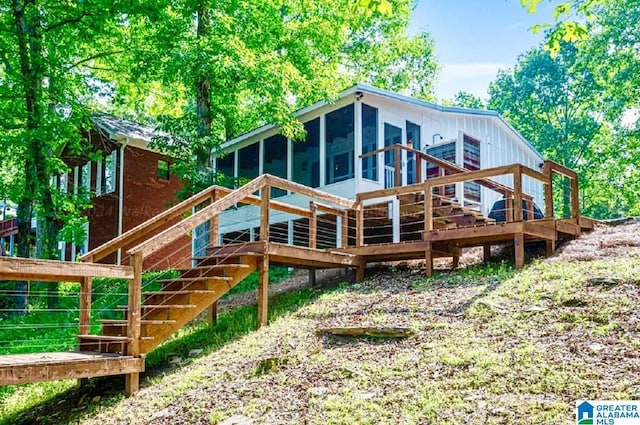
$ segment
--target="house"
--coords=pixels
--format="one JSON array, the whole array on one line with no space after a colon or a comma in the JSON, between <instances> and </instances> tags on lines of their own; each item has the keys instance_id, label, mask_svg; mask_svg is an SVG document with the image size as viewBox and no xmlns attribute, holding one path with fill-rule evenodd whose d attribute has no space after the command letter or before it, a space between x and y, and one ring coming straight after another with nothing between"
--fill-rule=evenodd
<instances>
[{"instance_id":1,"label":"house","mask_svg":"<svg viewBox=\"0 0 640 425\"><path fill-rule=\"evenodd\" d=\"M222 149L225 154L215 158L215 167L238 184L253 179L264 172L350 199L355 199L356 194L396 186L410 185L445 172L429 162L424 168L416 159L417 150L448 161L468 170L475 170L519 163L538 170L544 160L540 153L495 111L469 109L443 106L369 86L358 84L342 92L334 103L319 102L295 113L304 126L307 135L303 141L293 141L280 134L277 126L266 125L224 143ZM221 242L256 239L256 229L259 225L258 208L247 206L221 216L220 226ZM474 182L446 186L444 193L465 207L475 209L486 216L501 195ZM272 216L272 236L290 244L298 238L295 218L283 213ZM388 242L402 241L400 211L397 199L389 198L387 210L393 231ZM525 176L523 180L523 191L533 196L535 202L542 206L544 197L543 184ZM308 199L275 189L272 193L273 198L287 197L286 202L308 207ZM338 233L327 246L339 245L341 226L328 226ZM512 185L511 176L494 179L507 185ZM378 151L397 144L409 149Z\"/></svg>"},{"instance_id":2,"label":"house","mask_svg":"<svg viewBox=\"0 0 640 425\"><path fill-rule=\"evenodd\" d=\"M70 168L70 173L52 177L52 184L64 193L83 193L95 195L91 198L92 207L87 212L88 221L86 229L87 237L83 245L60 242L61 260L72 260L94 248L107 242L163 211L169 206L177 202L176 193L182 186L175 174L171 172L171 161L167 156L150 146L153 137L159 134L152 128L124 119L105 114L99 114L92 117L93 127L86 136L93 152L99 155L99 160L92 160L87 156L77 156L63 150L62 158ZM146 265L159 269L189 263L191 255L190 239L186 236L147 261ZM126 248L118 251L116 258L106 257L104 262L117 263L126 262ZM161 264L153 264L159 258L165 259Z\"/></svg>"}]
</instances>

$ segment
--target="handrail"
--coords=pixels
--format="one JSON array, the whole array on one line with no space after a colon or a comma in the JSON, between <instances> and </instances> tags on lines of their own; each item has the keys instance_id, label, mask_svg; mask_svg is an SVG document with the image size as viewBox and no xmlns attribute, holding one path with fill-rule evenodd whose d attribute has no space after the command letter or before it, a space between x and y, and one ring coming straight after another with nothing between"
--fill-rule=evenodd
<instances>
[{"instance_id":1,"label":"handrail","mask_svg":"<svg viewBox=\"0 0 640 425\"><path fill-rule=\"evenodd\" d=\"M142 254L145 257L152 252L178 239L188 231L205 222L237 203L240 203L245 198L266 185L266 175L261 175L235 191L217 200L189 217L161 232L149 239L127 251L128 255Z\"/></svg>"},{"instance_id":2,"label":"handrail","mask_svg":"<svg viewBox=\"0 0 640 425\"><path fill-rule=\"evenodd\" d=\"M422 151L399 144L393 144L395 145L388 146L360 155L360 158L364 158L388 151L394 149L404 150L414 154L422 159L439 167L447 170L453 173L468 173L470 171L453 163L430 155ZM473 181L483 186L501 193L506 196L507 196L514 191L510 188L500 183L486 179L480 179ZM525 198L529 200L534 199L529 195L525 193Z\"/></svg>"},{"instance_id":3,"label":"handrail","mask_svg":"<svg viewBox=\"0 0 640 425\"><path fill-rule=\"evenodd\" d=\"M218 187L215 185L205 189L198 193L138 225L117 237L99 246L79 257L80 261L87 262L96 262L118 250L138 240L152 231L181 215L187 211L209 199Z\"/></svg>"},{"instance_id":4,"label":"handrail","mask_svg":"<svg viewBox=\"0 0 640 425\"><path fill-rule=\"evenodd\" d=\"M345 208L352 209L355 205L355 201L325 192L294 182L275 176L268 174L263 174L267 177L269 185L276 188L289 191L335 204Z\"/></svg>"}]
</instances>

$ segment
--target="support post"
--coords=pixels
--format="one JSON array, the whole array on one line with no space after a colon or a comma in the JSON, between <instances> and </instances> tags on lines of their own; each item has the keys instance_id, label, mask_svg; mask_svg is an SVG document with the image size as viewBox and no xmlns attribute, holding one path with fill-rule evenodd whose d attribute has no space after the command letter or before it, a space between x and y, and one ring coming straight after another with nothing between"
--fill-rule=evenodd
<instances>
[{"instance_id":1,"label":"support post","mask_svg":"<svg viewBox=\"0 0 640 425\"><path fill-rule=\"evenodd\" d=\"M431 277L433 274L433 262L432 247L432 243L428 242L426 247L425 254L425 267L426 277Z\"/></svg>"},{"instance_id":2,"label":"support post","mask_svg":"<svg viewBox=\"0 0 640 425\"><path fill-rule=\"evenodd\" d=\"M311 212L311 216L309 220L309 248L315 249L317 245L317 206L313 201L309 203L309 207Z\"/></svg>"},{"instance_id":3,"label":"support post","mask_svg":"<svg viewBox=\"0 0 640 425\"><path fill-rule=\"evenodd\" d=\"M308 268L309 286L312 288L316 286L316 269L312 268L310 268L309 270Z\"/></svg>"},{"instance_id":4,"label":"support post","mask_svg":"<svg viewBox=\"0 0 640 425\"><path fill-rule=\"evenodd\" d=\"M345 211L342 216L342 247L346 249L349 245L348 240L349 242L349 225L348 227L349 220L349 216L348 211Z\"/></svg>"},{"instance_id":5,"label":"support post","mask_svg":"<svg viewBox=\"0 0 640 425\"><path fill-rule=\"evenodd\" d=\"M81 282L80 303L79 332L82 335L91 333L90 332L91 304L92 292L92 277L84 277Z\"/></svg>"},{"instance_id":6,"label":"support post","mask_svg":"<svg viewBox=\"0 0 640 425\"><path fill-rule=\"evenodd\" d=\"M422 183L422 163L423 159L415 154L415 161L416 171L415 169L416 175L416 179L415 183L419 184Z\"/></svg>"},{"instance_id":7,"label":"support post","mask_svg":"<svg viewBox=\"0 0 640 425\"><path fill-rule=\"evenodd\" d=\"M485 262L489 261L489 260L491 256L491 244L484 244L483 247L483 261Z\"/></svg>"},{"instance_id":8,"label":"support post","mask_svg":"<svg viewBox=\"0 0 640 425\"><path fill-rule=\"evenodd\" d=\"M355 271L356 271L355 281L358 283L363 281L365 276L365 268L364 266L361 266L357 267Z\"/></svg>"},{"instance_id":9,"label":"support post","mask_svg":"<svg viewBox=\"0 0 640 425\"><path fill-rule=\"evenodd\" d=\"M135 253L131 258L131 265L133 269L134 277L130 281L128 294L127 335L129 339L127 347L127 355L135 357L140 357L141 317L141 305L142 279L143 257L142 253ZM139 389L139 373L126 374L125 388L125 392L128 397Z\"/></svg>"},{"instance_id":10,"label":"support post","mask_svg":"<svg viewBox=\"0 0 640 425\"><path fill-rule=\"evenodd\" d=\"M523 214L522 203L523 199L522 186L522 165L516 165L513 173L514 185L514 221L519 222L523 221Z\"/></svg>"},{"instance_id":11,"label":"support post","mask_svg":"<svg viewBox=\"0 0 640 425\"><path fill-rule=\"evenodd\" d=\"M258 294L258 308L257 327L259 328L268 324L268 292L269 270L269 255L265 254L258 262L259 279Z\"/></svg>"},{"instance_id":12,"label":"support post","mask_svg":"<svg viewBox=\"0 0 640 425\"><path fill-rule=\"evenodd\" d=\"M431 185L428 180L425 180L424 189L424 230L425 234L433 230L433 200L432 189Z\"/></svg>"},{"instance_id":13,"label":"support post","mask_svg":"<svg viewBox=\"0 0 640 425\"><path fill-rule=\"evenodd\" d=\"M551 240L547 240L546 243L546 256L549 257L553 255L555 251L555 241Z\"/></svg>"},{"instance_id":14,"label":"support post","mask_svg":"<svg viewBox=\"0 0 640 425\"><path fill-rule=\"evenodd\" d=\"M580 214L579 207L579 184L577 176L571 178L571 214L572 218L577 220ZM576 220L575 224L579 224Z\"/></svg>"},{"instance_id":15,"label":"support post","mask_svg":"<svg viewBox=\"0 0 640 425\"><path fill-rule=\"evenodd\" d=\"M402 185L402 180L401 157L401 152L400 145L396 144L394 146L394 170L395 168L394 177L394 187L398 187Z\"/></svg>"},{"instance_id":16,"label":"support post","mask_svg":"<svg viewBox=\"0 0 640 425\"><path fill-rule=\"evenodd\" d=\"M271 188L269 185L265 185L261 190L261 199L260 222L260 241L267 242L269 241L269 212L270 202Z\"/></svg>"},{"instance_id":17,"label":"support post","mask_svg":"<svg viewBox=\"0 0 640 425\"><path fill-rule=\"evenodd\" d=\"M363 202L359 201L356 208L356 247L360 247L364 245L364 209Z\"/></svg>"},{"instance_id":18,"label":"support post","mask_svg":"<svg viewBox=\"0 0 640 425\"><path fill-rule=\"evenodd\" d=\"M516 269L521 269L524 265L525 256L524 255L524 233L516 233L514 236L515 263Z\"/></svg>"},{"instance_id":19,"label":"support post","mask_svg":"<svg viewBox=\"0 0 640 425\"><path fill-rule=\"evenodd\" d=\"M212 326L217 325L217 301L216 301L208 307L207 312L207 322L209 326Z\"/></svg>"},{"instance_id":20,"label":"support post","mask_svg":"<svg viewBox=\"0 0 640 425\"><path fill-rule=\"evenodd\" d=\"M210 219L210 246L217 246L219 243L219 215L216 215ZM212 194L211 199L211 205L218 199L218 191L219 190L215 189Z\"/></svg>"},{"instance_id":21,"label":"support post","mask_svg":"<svg viewBox=\"0 0 640 425\"><path fill-rule=\"evenodd\" d=\"M460 255L459 257L459 255L456 255L452 256L452 269L456 270L459 266Z\"/></svg>"},{"instance_id":22,"label":"support post","mask_svg":"<svg viewBox=\"0 0 640 425\"><path fill-rule=\"evenodd\" d=\"M545 214L545 218L553 218L554 214L553 197L553 181L552 177L551 164L549 161L545 161L543 168L543 174L545 174L547 180L544 185Z\"/></svg>"}]
</instances>

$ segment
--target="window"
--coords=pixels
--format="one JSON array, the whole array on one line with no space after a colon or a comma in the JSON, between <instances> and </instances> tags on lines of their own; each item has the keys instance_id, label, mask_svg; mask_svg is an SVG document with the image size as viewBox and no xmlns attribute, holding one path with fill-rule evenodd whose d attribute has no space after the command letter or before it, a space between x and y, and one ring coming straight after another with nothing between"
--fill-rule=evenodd
<instances>
[{"instance_id":1,"label":"window","mask_svg":"<svg viewBox=\"0 0 640 425\"><path fill-rule=\"evenodd\" d=\"M281 135L275 135L264 140L263 145L263 172L282 178L287 179L288 139ZM286 195L286 191L281 189L273 188L271 196L274 198Z\"/></svg>"},{"instance_id":2,"label":"window","mask_svg":"<svg viewBox=\"0 0 640 425\"><path fill-rule=\"evenodd\" d=\"M164 160L158 160L157 172L157 176L159 180L163 180L168 181L170 178L170 172L169 165L168 161Z\"/></svg>"},{"instance_id":3,"label":"window","mask_svg":"<svg viewBox=\"0 0 640 425\"><path fill-rule=\"evenodd\" d=\"M116 188L115 179L116 181L117 150L114 150L104 157L103 177L102 182L102 189L101 194L108 194L114 192Z\"/></svg>"},{"instance_id":4,"label":"window","mask_svg":"<svg viewBox=\"0 0 640 425\"><path fill-rule=\"evenodd\" d=\"M98 160L96 164L96 195L101 195L102 193L103 168L103 165L102 160Z\"/></svg>"},{"instance_id":5,"label":"window","mask_svg":"<svg viewBox=\"0 0 640 425\"><path fill-rule=\"evenodd\" d=\"M80 187L84 189L87 193L90 191L91 187L91 162L89 161L80 167Z\"/></svg>"},{"instance_id":6,"label":"window","mask_svg":"<svg viewBox=\"0 0 640 425\"><path fill-rule=\"evenodd\" d=\"M377 150L378 140L378 109L362 103L362 152L363 154ZM362 160L362 176L367 179L377 181L379 181L378 168L377 170L378 160L377 154L363 159Z\"/></svg>"},{"instance_id":7,"label":"window","mask_svg":"<svg viewBox=\"0 0 640 425\"><path fill-rule=\"evenodd\" d=\"M247 183L255 178L259 175L259 143L256 143L237 150L238 158L238 176L239 184L242 185Z\"/></svg>"},{"instance_id":8,"label":"window","mask_svg":"<svg viewBox=\"0 0 640 425\"><path fill-rule=\"evenodd\" d=\"M326 151L326 184L330 184L346 180L354 177L354 159L355 155L354 146L354 105L351 104L325 115Z\"/></svg>"},{"instance_id":9,"label":"window","mask_svg":"<svg viewBox=\"0 0 640 425\"><path fill-rule=\"evenodd\" d=\"M428 154L437 158L445 160L450 162L455 163L456 159L456 142L451 142L431 147L427 151ZM440 168L433 164L427 162L427 178L432 178L440 176ZM444 186L444 193L440 193L448 197L455 197L455 184ZM447 171L445 174L449 174Z\"/></svg>"},{"instance_id":10,"label":"window","mask_svg":"<svg viewBox=\"0 0 640 425\"><path fill-rule=\"evenodd\" d=\"M320 186L320 158L319 154L320 138L320 117L303 124L306 132L305 140L293 141L292 176L292 181L315 188Z\"/></svg>"},{"instance_id":11,"label":"window","mask_svg":"<svg viewBox=\"0 0 640 425\"><path fill-rule=\"evenodd\" d=\"M232 188L232 189L236 187L235 182L235 162L236 152L231 152L221 157L218 157L216 162L217 168L217 183L225 187Z\"/></svg>"},{"instance_id":12,"label":"window","mask_svg":"<svg viewBox=\"0 0 640 425\"><path fill-rule=\"evenodd\" d=\"M59 189L61 193L66 194L68 193L68 178L67 174L61 174L59 177Z\"/></svg>"},{"instance_id":13,"label":"window","mask_svg":"<svg viewBox=\"0 0 640 425\"><path fill-rule=\"evenodd\" d=\"M401 171L395 169L395 150L389 150L384 153L385 188L395 187L395 173ZM385 147L392 146L396 144L400 144L402 140L402 129L387 123L384 123L384 143Z\"/></svg>"},{"instance_id":14,"label":"window","mask_svg":"<svg viewBox=\"0 0 640 425\"><path fill-rule=\"evenodd\" d=\"M407 146L417 150L421 150L420 130L420 126L416 124L406 120ZM418 178L422 176L417 176L417 170L415 154L408 152L407 155L407 184L413 184L418 182Z\"/></svg>"},{"instance_id":15,"label":"window","mask_svg":"<svg viewBox=\"0 0 640 425\"><path fill-rule=\"evenodd\" d=\"M464 168L468 170L480 170L480 143L478 140L464 134L463 139L464 163ZM480 194L481 192L480 184L473 182L464 182L464 195L465 199L475 202L480 202L481 198Z\"/></svg>"}]
</instances>

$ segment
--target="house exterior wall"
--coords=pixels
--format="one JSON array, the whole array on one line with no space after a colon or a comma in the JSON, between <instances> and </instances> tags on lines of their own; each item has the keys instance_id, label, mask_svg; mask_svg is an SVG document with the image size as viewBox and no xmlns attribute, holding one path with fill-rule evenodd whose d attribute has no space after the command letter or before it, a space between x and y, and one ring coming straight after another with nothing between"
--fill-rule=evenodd
<instances>
[{"instance_id":1,"label":"house exterior wall","mask_svg":"<svg viewBox=\"0 0 640 425\"><path fill-rule=\"evenodd\" d=\"M126 145L124 149L124 170L122 230L123 233L164 211L173 204L177 203L176 192L180 190L181 184L175 173L170 173L168 181L158 176L158 161L167 161L166 157L158 153ZM189 237L185 236L145 259L144 268L161 269L189 266L191 260L191 241ZM156 233L169 227L177 222L177 219L160 228ZM125 247L125 251L132 247Z\"/></svg>"},{"instance_id":2,"label":"house exterior wall","mask_svg":"<svg viewBox=\"0 0 640 425\"><path fill-rule=\"evenodd\" d=\"M480 168L484 169L508 164L519 163L538 170L542 159L516 132L497 116L478 111L443 111L365 91L345 96L331 105L323 105L297 117L303 124L320 116L320 190L354 200L357 193L382 189L385 184L384 155L377 155L377 181L363 178L362 164L359 157L362 153L362 103L377 109L377 149L384 147L385 141L384 127L386 122L402 130L402 145L407 143L406 127L407 121L420 126L421 150L456 140L457 164L463 166L463 138L465 134L480 142ZM322 184L327 180L325 135L326 127L324 120L326 114L350 104L355 104L353 141L355 154L354 177L345 181L326 185ZM256 207L245 207L225 212L221 217L221 233L236 231L259 226L259 215ZM262 131L255 131L238 140L227 142L223 147L231 156L237 150L258 142L263 153L265 140L278 133L278 128L269 128ZM525 176L523 180L523 191L532 195L539 206L543 207L543 185ZM481 187L481 204L476 206L487 215L496 200L503 196L487 188ZM300 206L308 206L309 198L290 194L281 200ZM298 218L285 214L272 213L270 220L275 223ZM290 147L288 173L287 178L291 180L293 167L296 160ZM511 175L494 178L507 185L513 185ZM402 152L403 170L407 169L407 152ZM261 153L259 174L263 172L262 157ZM426 176L426 167L423 167L423 180ZM407 184L406 173L403 177L403 184ZM235 173L239 170L236 159ZM462 183L457 190L462 193Z\"/></svg>"}]
</instances>

